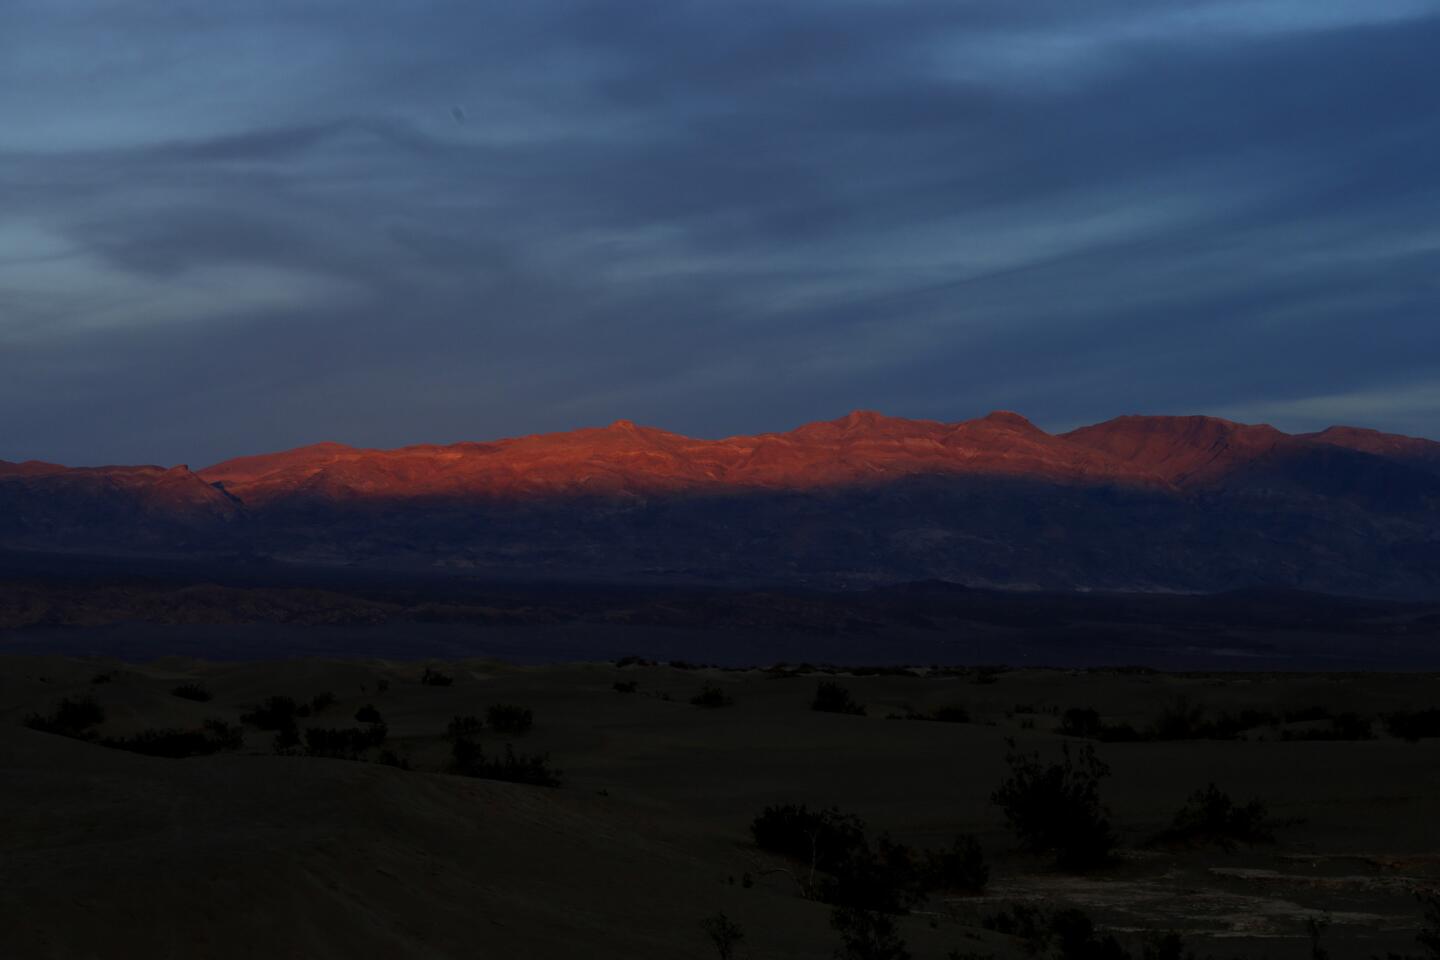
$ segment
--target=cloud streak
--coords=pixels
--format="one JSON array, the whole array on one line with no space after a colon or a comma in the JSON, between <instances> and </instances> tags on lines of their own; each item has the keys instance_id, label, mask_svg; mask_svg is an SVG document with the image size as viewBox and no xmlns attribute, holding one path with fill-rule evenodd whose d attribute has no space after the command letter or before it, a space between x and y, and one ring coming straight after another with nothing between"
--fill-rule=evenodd
<instances>
[{"instance_id":1,"label":"cloud streak","mask_svg":"<svg viewBox=\"0 0 1440 960\"><path fill-rule=\"evenodd\" d=\"M1011 406L1056 429L1125 412L1265 411L1282 426L1310 428L1317 412L1382 428L1440 436L1427 407L1368 403L1399 384L1425 390L1440 352L1436 159L1440 154L1432 53L1440 43L1440 4L1306 2L881 2L417 4L337 3L174 4L160 17L147 4L11 4L0 52L0 458L197 462L327 438L369 445L474 439L630 418L704 436L777 429L858 407L951 420Z\"/></svg>"}]
</instances>

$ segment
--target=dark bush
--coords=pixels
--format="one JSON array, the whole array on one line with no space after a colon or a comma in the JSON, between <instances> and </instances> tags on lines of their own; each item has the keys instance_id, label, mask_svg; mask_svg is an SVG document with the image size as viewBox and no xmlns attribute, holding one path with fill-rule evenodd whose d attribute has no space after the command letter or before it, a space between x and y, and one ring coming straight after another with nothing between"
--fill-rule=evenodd
<instances>
[{"instance_id":1,"label":"dark bush","mask_svg":"<svg viewBox=\"0 0 1440 960\"><path fill-rule=\"evenodd\" d=\"M980 921L983 928L1009 936L1033 942L1038 942L1044 939L1048 932L1048 916L1038 907L1024 903L1017 903L1002 908L997 912L983 916Z\"/></svg>"},{"instance_id":2,"label":"dark bush","mask_svg":"<svg viewBox=\"0 0 1440 960\"><path fill-rule=\"evenodd\" d=\"M1422 925L1416 939L1425 951L1424 956L1430 960L1440 960L1440 890L1431 889L1416 891L1416 896L1421 905L1422 913Z\"/></svg>"},{"instance_id":3,"label":"dark bush","mask_svg":"<svg viewBox=\"0 0 1440 960\"><path fill-rule=\"evenodd\" d=\"M1112 724L1104 722L1098 711L1092 708L1071 707L1063 714L1060 726L1056 728L1056 732L1062 735L1097 740L1104 742L1138 742L1149 738L1127 723Z\"/></svg>"},{"instance_id":4,"label":"dark bush","mask_svg":"<svg viewBox=\"0 0 1440 960\"><path fill-rule=\"evenodd\" d=\"M742 929L724 913L720 912L701 921L702 928L715 947L720 960L732 960L735 948L744 937Z\"/></svg>"},{"instance_id":5,"label":"dark bush","mask_svg":"<svg viewBox=\"0 0 1440 960\"><path fill-rule=\"evenodd\" d=\"M93 739L96 735L94 727L104 722L104 710L89 694L79 698L65 698L59 701L49 716L33 714L25 718L24 722L26 726L39 731L57 734L78 739Z\"/></svg>"},{"instance_id":6,"label":"dark bush","mask_svg":"<svg viewBox=\"0 0 1440 960\"><path fill-rule=\"evenodd\" d=\"M116 671L106 671L96 673L91 679L90 683L93 685L105 684L111 682L116 674Z\"/></svg>"},{"instance_id":7,"label":"dark bush","mask_svg":"<svg viewBox=\"0 0 1440 960\"><path fill-rule=\"evenodd\" d=\"M522 734L527 732L533 727L533 715L530 709L511 704L497 704L489 707L486 712L486 721L493 730L503 734Z\"/></svg>"},{"instance_id":8,"label":"dark bush","mask_svg":"<svg viewBox=\"0 0 1440 960\"><path fill-rule=\"evenodd\" d=\"M452 686L454 677L427 667L423 671L420 681L423 685L438 686Z\"/></svg>"},{"instance_id":9,"label":"dark bush","mask_svg":"<svg viewBox=\"0 0 1440 960\"><path fill-rule=\"evenodd\" d=\"M1238 739L1242 733L1258 727L1276 726L1281 720L1273 712L1245 709L1236 714L1226 713L1221 714L1212 722L1202 725L1201 733L1205 739L1230 740Z\"/></svg>"},{"instance_id":10,"label":"dark bush","mask_svg":"<svg viewBox=\"0 0 1440 960\"><path fill-rule=\"evenodd\" d=\"M618 693L628 694L637 692L638 682L634 680L622 681L616 680L612 686L613 690Z\"/></svg>"},{"instance_id":11,"label":"dark bush","mask_svg":"<svg viewBox=\"0 0 1440 960\"><path fill-rule=\"evenodd\" d=\"M706 684L702 691L689 700L692 705L709 708L720 708L734 705L734 699L718 686L711 684Z\"/></svg>"},{"instance_id":12,"label":"dark bush","mask_svg":"<svg viewBox=\"0 0 1440 960\"><path fill-rule=\"evenodd\" d=\"M1010 827L1028 851L1055 853L1057 865L1064 869L1083 870L1109 862L1116 840L1099 797L1099 782L1110 774L1109 767L1098 759L1092 746L1087 745L1072 755L1069 743L1064 744L1061 763L1043 764L1038 753L1021 753L1010 740L1006 759L1011 774L992 795L992 801L1002 808Z\"/></svg>"},{"instance_id":13,"label":"dark bush","mask_svg":"<svg viewBox=\"0 0 1440 960\"><path fill-rule=\"evenodd\" d=\"M961 723L971 723L971 715L965 706L957 704L951 704L938 707L924 712L907 709L904 719L940 722Z\"/></svg>"},{"instance_id":14,"label":"dark bush","mask_svg":"<svg viewBox=\"0 0 1440 960\"><path fill-rule=\"evenodd\" d=\"M1328 727L1312 728L1298 731L1286 730L1282 732L1281 739L1288 741L1350 741L1369 740L1374 738L1371 721L1354 713L1347 712L1334 715Z\"/></svg>"},{"instance_id":15,"label":"dark bush","mask_svg":"<svg viewBox=\"0 0 1440 960\"><path fill-rule=\"evenodd\" d=\"M819 681L811 706L811 710L854 715L865 715L866 711L865 707L854 700L847 689L834 681Z\"/></svg>"},{"instance_id":16,"label":"dark bush","mask_svg":"<svg viewBox=\"0 0 1440 960\"><path fill-rule=\"evenodd\" d=\"M383 744L388 734L388 728L382 723L364 728L308 728L304 732L305 753L310 756L354 760L371 748Z\"/></svg>"},{"instance_id":17,"label":"dark bush","mask_svg":"<svg viewBox=\"0 0 1440 960\"><path fill-rule=\"evenodd\" d=\"M1419 711L1401 711L1388 714L1383 718L1387 731L1392 735L1413 742L1426 738L1440 737L1440 709L1433 708Z\"/></svg>"},{"instance_id":18,"label":"dark bush","mask_svg":"<svg viewBox=\"0 0 1440 960\"><path fill-rule=\"evenodd\" d=\"M957 891L975 894L983 893L989 877L989 869L978 840L972 835L959 835L948 849L926 851L923 866L927 889Z\"/></svg>"},{"instance_id":19,"label":"dark bush","mask_svg":"<svg viewBox=\"0 0 1440 960\"><path fill-rule=\"evenodd\" d=\"M365 723L376 724L383 722L383 718L379 710L372 704L365 704L357 709L354 715L354 719L359 722Z\"/></svg>"},{"instance_id":20,"label":"dark bush","mask_svg":"<svg viewBox=\"0 0 1440 960\"><path fill-rule=\"evenodd\" d=\"M263 730L283 730L294 726L298 708L296 701L289 696L271 696L265 700L263 704L252 711L242 714L240 718L243 723L251 725Z\"/></svg>"},{"instance_id":21,"label":"dark bush","mask_svg":"<svg viewBox=\"0 0 1440 960\"><path fill-rule=\"evenodd\" d=\"M858 848L864 845L864 823L856 817L832 808L811 811L805 804L768 805L752 822L750 829L757 846L764 850L802 863L822 872L833 873L845 861L854 857Z\"/></svg>"},{"instance_id":22,"label":"dark bush","mask_svg":"<svg viewBox=\"0 0 1440 960\"><path fill-rule=\"evenodd\" d=\"M1247 709L1235 714L1226 713L1209 720L1203 706L1193 704L1185 698L1180 698L1164 708L1147 730L1138 730L1129 723L1107 723L1094 708L1071 707L1062 716L1062 723L1055 729L1058 734L1107 742L1127 742L1205 739L1232 740L1239 738L1242 733L1256 727L1276 724L1280 720L1272 713Z\"/></svg>"},{"instance_id":23,"label":"dark bush","mask_svg":"<svg viewBox=\"0 0 1440 960\"><path fill-rule=\"evenodd\" d=\"M1211 731L1205 722L1205 708L1201 705L1192 703L1188 698L1180 697L1162 709L1153 726L1154 739L1165 741L1172 740L1206 739Z\"/></svg>"},{"instance_id":24,"label":"dark bush","mask_svg":"<svg viewBox=\"0 0 1440 960\"><path fill-rule=\"evenodd\" d=\"M1069 909L1051 912L1025 904L1015 904L996 913L983 917L981 923L986 928L1025 941L1025 952L1030 955L1042 955L1060 960L1130 960L1134 956L1112 935L1099 935L1090 917L1081 910ZM1178 935L1170 933L1150 936L1144 945L1140 960L1193 960L1193 955L1187 954Z\"/></svg>"},{"instance_id":25,"label":"dark bush","mask_svg":"<svg viewBox=\"0 0 1440 960\"><path fill-rule=\"evenodd\" d=\"M388 749L381 751L376 758L376 763L395 767L407 771L411 769L411 765L408 759L401 756L392 750Z\"/></svg>"},{"instance_id":26,"label":"dark bush","mask_svg":"<svg viewBox=\"0 0 1440 960\"><path fill-rule=\"evenodd\" d=\"M243 745L243 728L218 719L208 719L199 730L163 729L149 729L127 738L107 738L101 741L104 746L157 757L180 758L213 754L217 752L240 749Z\"/></svg>"},{"instance_id":27,"label":"dark bush","mask_svg":"<svg viewBox=\"0 0 1440 960\"><path fill-rule=\"evenodd\" d=\"M1129 954L1112 935L1098 936L1090 917L1076 908L1056 912L1050 919L1050 935L1060 960L1129 960Z\"/></svg>"},{"instance_id":28,"label":"dark bush","mask_svg":"<svg viewBox=\"0 0 1440 960\"><path fill-rule=\"evenodd\" d=\"M181 698L198 702L209 702L212 698L211 693L202 686L196 683L186 683L177 686L171 690L172 695Z\"/></svg>"},{"instance_id":29,"label":"dark bush","mask_svg":"<svg viewBox=\"0 0 1440 960\"><path fill-rule=\"evenodd\" d=\"M801 803L769 806L751 824L751 833L760 848L795 861L807 868L798 879L808 894L835 905L902 914L922 900L931 890L940 888L980 892L989 876L978 844L970 837L958 837L950 849L920 854L882 834L873 845L866 839L863 821L833 808L812 810Z\"/></svg>"},{"instance_id":30,"label":"dark bush","mask_svg":"<svg viewBox=\"0 0 1440 960\"><path fill-rule=\"evenodd\" d=\"M557 788L561 783L559 773L551 768L547 756L516 754L510 745L506 744L504 757L497 759L486 758L479 743L462 737L452 743L452 761L447 771L457 775Z\"/></svg>"},{"instance_id":31,"label":"dark bush","mask_svg":"<svg viewBox=\"0 0 1440 960\"><path fill-rule=\"evenodd\" d=\"M457 715L448 723L445 736L447 740L453 741L464 738L472 738L480 733L483 728L483 722L477 717L473 715Z\"/></svg>"},{"instance_id":32,"label":"dark bush","mask_svg":"<svg viewBox=\"0 0 1440 960\"><path fill-rule=\"evenodd\" d=\"M312 697L309 705L313 713L318 715L334 704L336 699L333 693L329 691L324 691Z\"/></svg>"},{"instance_id":33,"label":"dark bush","mask_svg":"<svg viewBox=\"0 0 1440 960\"><path fill-rule=\"evenodd\" d=\"M1243 805L1236 804L1230 796L1211 783L1206 788L1195 791L1175 817L1171 826L1155 838L1159 843L1191 845L1216 845L1229 849L1237 842L1250 844L1274 842L1273 823L1263 802L1255 798Z\"/></svg>"},{"instance_id":34,"label":"dark bush","mask_svg":"<svg viewBox=\"0 0 1440 960\"><path fill-rule=\"evenodd\" d=\"M819 884L817 891L823 901L836 905L889 913L904 913L923 900L929 891L928 878L919 857L907 846L893 841L883 834L872 847L864 838L850 855L835 864L828 877Z\"/></svg>"},{"instance_id":35,"label":"dark bush","mask_svg":"<svg viewBox=\"0 0 1440 960\"><path fill-rule=\"evenodd\" d=\"M1055 731L1062 735L1083 738L1099 738L1104 728L1101 716L1098 711L1092 708L1073 707L1066 710L1062 717L1061 723Z\"/></svg>"},{"instance_id":36,"label":"dark bush","mask_svg":"<svg viewBox=\"0 0 1440 960\"><path fill-rule=\"evenodd\" d=\"M834 953L837 960L910 960L911 955L900 936L894 919L885 913L842 905L832 912L831 925L841 936L842 947Z\"/></svg>"}]
</instances>

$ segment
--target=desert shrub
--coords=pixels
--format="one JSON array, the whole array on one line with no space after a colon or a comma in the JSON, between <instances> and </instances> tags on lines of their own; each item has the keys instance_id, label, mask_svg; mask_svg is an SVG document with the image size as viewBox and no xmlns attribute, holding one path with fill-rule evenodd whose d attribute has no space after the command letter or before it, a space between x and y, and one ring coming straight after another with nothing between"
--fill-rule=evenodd
<instances>
[{"instance_id":1,"label":"desert shrub","mask_svg":"<svg viewBox=\"0 0 1440 960\"><path fill-rule=\"evenodd\" d=\"M471 739L461 738L452 742L452 760L447 772L463 776L506 781L548 787L558 787L561 783L559 772L551 768L547 756L516 754L508 743L503 758L487 758L479 744Z\"/></svg>"},{"instance_id":2,"label":"desert shrub","mask_svg":"<svg viewBox=\"0 0 1440 960\"><path fill-rule=\"evenodd\" d=\"M1171 826L1155 839L1162 843L1192 845L1217 845L1228 849L1238 842L1249 844L1274 842L1273 823L1263 802L1255 798L1240 806L1212 783L1205 788L1195 791L1175 816Z\"/></svg>"},{"instance_id":3,"label":"desert shrub","mask_svg":"<svg viewBox=\"0 0 1440 960\"><path fill-rule=\"evenodd\" d=\"M466 738L472 738L480 733L483 728L483 722L477 717L473 715L455 715L448 724L445 735L447 740L453 741Z\"/></svg>"},{"instance_id":4,"label":"desert shrub","mask_svg":"<svg viewBox=\"0 0 1440 960\"><path fill-rule=\"evenodd\" d=\"M1019 753L1012 739L1005 759L1011 772L992 795L992 802L1001 807L1011 828L1026 849L1035 852L1053 852L1060 868L1084 870L1109 861L1116 839L1099 796L1099 783L1111 773L1089 744L1073 754L1068 743L1063 746L1061 763L1043 763L1038 753Z\"/></svg>"},{"instance_id":5,"label":"desert shrub","mask_svg":"<svg viewBox=\"0 0 1440 960\"><path fill-rule=\"evenodd\" d=\"M832 865L829 877L822 880L815 891L823 901L839 906L888 913L904 913L923 900L929 891L928 876L919 857L907 846L882 835L878 838L873 847L863 838L847 857Z\"/></svg>"},{"instance_id":6,"label":"desert shrub","mask_svg":"<svg viewBox=\"0 0 1440 960\"><path fill-rule=\"evenodd\" d=\"M940 888L979 892L989 877L979 845L970 837L958 837L950 849L919 853L883 834L873 844L866 838L864 822L834 808L812 810L803 804L769 805L752 822L750 830L758 847L809 867L802 886L808 894L834 905L901 914L920 902L932 890Z\"/></svg>"},{"instance_id":7,"label":"desert shrub","mask_svg":"<svg viewBox=\"0 0 1440 960\"><path fill-rule=\"evenodd\" d=\"M1392 735L1413 742L1425 738L1440 737L1440 709L1433 708L1419 711L1400 711L1389 714L1383 718L1387 731Z\"/></svg>"},{"instance_id":8,"label":"desert shrub","mask_svg":"<svg viewBox=\"0 0 1440 960\"><path fill-rule=\"evenodd\" d=\"M383 722L383 718L379 710L372 704L365 704L356 710L354 717L356 721L364 723L377 724Z\"/></svg>"},{"instance_id":9,"label":"desert shrub","mask_svg":"<svg viewBox=\"0 0 1440 960\"><path fill-rule=\"evenodd\" d=\"M1141 960L1195 960L1193 953L1186 951L1180 935L1174 932L1159 933L1148 936L1142 948Z\"/></svg>"},{"instance_id":10,"label":"desert shrub","mask_svg":"<svg viewBox=\"0 0 1440 960\"><path fill-rule=\"evenodd\" d=\"M1203 706L1193 704L1185 698L1180 698L1162 709L1154 722L1143 732L1127 722L1107 724L1096 709L1085 707L1073 707L1065 711L1056 732L1062 735L1108 742L1127 742L1205 739L1234 740L1247 730L1280 722L1273 713L1248 709L1235 713L1223 713L1210 720Z\"/></svg>"},{"instance_id":11,"label":"desert shrub","mask_svg":"<svg viewBox=\"0 0 1440 960\"><path fill-rule=\"evenodd\" d=\"M201 685L193 682L179 685L171 690L172 695L181 698L198 702L209 702L212 698L211 693Z\"/></svg>"},{"instance_id":12,"label":"desert shrub","mask_svg":"<svg viewBox=\"0 0 1440 960\"><path fill-rule=\"evenodd\" d=\"M938 722L965 723L971 722L971 715L965 706L958 704L951 704L937 707L927 711L916 711L909 708L903 718L907 719Z\"/></svg>"},{"instance_id":13,"label":"desert shrub","mask_svg":"<svg viewBox=\"0 0 1440 960\"><path fill-rule=\"evenodd\" d=\"M1014 903L993 913L982 916L980 926L1004 935L1034 942L1042 940L1046 936L1048 918L1044 911L1037 907L1024 903Z\"/></svg>"},{"instance_id":14,"label":"desert shrub","mask_svg":"<svg viewBox=\"0 0 1440 960\"><path fill-rule=\"evenodd\" d=\"M1099 712L1093 708L1085 707L1071 707L1062 714L1061 722L1055 731L1060 734L1073 737L1098 740L1104 742L1134 742L1147 739L1129 723L1112 724L1104 722Z\"/></svg>"},{"instance_id":15,"label":"desert shrub","mask_svg":"<svg viewBox=\"0 0 1440 960\"><path fill-rule=\"evenodd\" d=\"M744 937L743 930L722 911L702 920L701 927L716 949L720 960L732 960L736 946Z\"/></svg>"},{"instance_id":16,"label":"desert shrub","mask_svg":"<svg viewBox=\"0 0 1440 960\"><path fill-rule=\"evenodd\" d=\"M856 817L832 808L811 811L805 804L768 805L751 823L750 832L759 848L810 865L817 870L832 872L844 860L853 856L856 849L864 843L864 823Z\"/></svg>"},{"instance_id":17,"label":"desert shrub","mask_svg":"<svg viewBox=\"0 0 1440 960\"><path fill-rule=\"evenodd\" d=\"M832 808L811 811L806 805L785 804L768 807L751 822L751 834L760 848L805 864L810 870L804 885L809 893L831 903L899 912L906 909L924 895L923 879L909 850L883 836L873 850L866 838L863 820Z\"/></svg>"},{"instance_id":18,"label":"desert shrub","mask_svg":"<svg viewBox=\"0 0 1440 960\"><path fill-rule=\"evenodd\" d=\"M856 702L846 688L833 681L819 681L816 692L811 704L811 710L854 715L864 715L866 711L864 706Z\"/></svg>"},{"instance_id":19,"label":"desert shrub","mask_svg":"<svg viewBox=\"0 0 1440 960\"><path fill-rule=\"evenodd\" d=\"M79 739L93 739L96 735L93 728L104 722L104 709L89 694L78 698L64 698L57 702L51 715L30 714L23 722L32 729Z\"/></svg>"},{"instance_id":20,"label":"desert shrub","mask_svg":"<svg viewBox=\"0 0 1440 960\"><path fill-rule=\"evenodd\" d=\"M421 676L420 681L423 685L438 686L451 686L453 683L453 677L442 672L426 667Z\"/></svg>"},{"instance_id":21,"label":"desert shrub","mask_svg":"<svg viewBox=\"0 0 1440 960\"><path fill-rule=\"evenodd\" d=\"M1274 726L1280 722L1280 718L1271 712L1246 708L1236 713L1222 713L1213 721L1203 725L1201 731L1206 739L1233 740L1239 738L1242 733L1258 727Z\"/></svg>"},{"instance_id":22,"label":"desert shrub","mask_svg":"<svg viewBox=\"0 0 1440 960\"><path fill-rule=\"evenodd\" d=\"M689 700L692 705L709 708L720 708L734 705L734 699L721 688L712 684L708 684L703 687L702 691Z\"/></svg>"},{"instance_id":23,"label":"desert shrub","mask_svg":"<svg viewBox=\"0 0 1440 960\"><path fill-rule=\"evenodd\" d=\"M1025 941L1025 952L1033 956L1042 955L1060 960L1131 960L1134 955L1112 935L1098 933L1091 918L1079 909L1048 911L1024 903L1015 904L982 918L981 923L985 928ZM1194 960L1193 955L1186 952L1179 936L1173 933L1150 935L1144 943L1140 960Z\"/></svg>"},{"instance_id":24,"label":"desert shrub","mask_svg":"<svg viewBox=\"0 0 1440 960\"><path fill-rule=\"evenodd\" d=\"M1281 738L1287 741L1346 741L1369 740L1374 738L1371 721L1355 713L1347 712L1332 716L1328 727L1314 728L1298 731L1288 730L1282 731Z\"/></svg>"},{"instance_id":25,"label":"desert shrub","mask_svg":"<svg viewBox=\"0 0 1440 960\"><path fill-rule=\"evenodd\" d=\"M157 757L180 758L213 754L221 751L236 750L243 746L243 728L219 719L207 719L199 730L165 729L148 729L128 738L107 738L101 741L104 746Z\"/></svg>"},{"instance_id":26,"label":"desert shrub","mask_svg":"<svg viewBox=\"0 0 1440 960\"><path fill-rule=\"evenodd\" d=\"M956 837L949 848L929 851L925 854L923 866L927 888L979 894L983 892L989 877L989 869L978 840L969 834Z\"/></svg>"},{"instance_id":27,"label":"desert shrub","mask_svg":"<svg viewBox=\"0 0 1440 960\"><path fill-rule=\"evenodd\" d=\"M1421 906L1422 914L1422 927L1415 938L1425 952L1424 956L1429 960L1440 960L1440 890L1418 890L1416 896Z\"/></svg>"},{"instance_id":28,"label":"desert shrub","mask_svg":"<svg viewBox=\"0 0 1440 960\"><path fill-rule=\"evenodd\" d=\"M1056 728L1056 732L1062 735L1083 738L1099 738L1104 726L1099 712L1093 708L1071 707L1064 712L1060 725Z\"/></svg>"},{"instance_id":29,"label":"desert shrub","mask_svg":"<svg viewBox=\"0 0 1440 960\"><path fill-rule=\"evenodd\" d=\"M1191 702L1188 698L1180 697L1163 708L1153 724L1153 737L1158 740L1184 740L1205 738L1208 731L1205 722L1205 710L1203 706Z\"/></svg>"},{"instance_id":30,"label":"desert shrub","mask_svg":"<svg viewBox=\"0 0 1440 960\"><path fill-rule=\"evenodd\" d=\"M527 732L533 727L533 715L530 709L511 704L496 704L487 708L486 721L493 730L503 734L522 734Z\"/></svg>"},{"instance_id":31,"label":"desert shrub","mask_svg":"<svg viewBox=\"0 0 1440 960\"><path fill-rule=\"evenodd\" d=\"M368 750L383 743L388 735L388 729L384 723L370 725L366 728L326 728L312 727L305 730L303 737L306 754L310 756L352 760L357 759Z\"/></svg>"},{"instance_id":32,"label":"desert shrub","mask_svg":"<svg viewBox=\"0 0 1440 960\"><path fill-rule=\"evenodd\" d=\"M911 955L899 933L894 919L885 913L851 906L836 907L831 916L831 926L840 934L842 945L835 953L836 960L910 960Z\"/></svg>"},{"instance_id":33,"label":"desert shrub","mask_svg":"<svg viewBox=\"0 0 1440 960\"><path fill-rule=\"evenodd\" d=\"M411 765L408 759L398 754L393 750L387 749L381 751L376 758L376 763L383 765L391 766L406 771L411 770Z\"/></svg>"},{"instance_id":34,"label":"desert shrub","mask_svg":"<svg viewBox=\"0 0 1440 960\"><path fill-rule=\"evenodd\" d=\"M1113 935L1098 936L1091 918L1079 909L1069 909L1053 913L1049 924L1051 941L1060 960L1129 960L1129 954Z\"/></svg>"},{"instance_id":35,"label":"desert shrub","mask_svg":"<svg viewBox=\"0 0 1440 960\"><path fill-rule=\"evenodd\" d=\"M1283 715L1284 722L1291 723L1327 720L1332 718L1332 711L1324 706L1317 705L1303 708L1293 708L1285 711Z\"/></svg>"},{"instance_id":36,"label":"desert shrub","mask_svg":"<svg viewBox=\"0 0 1440 960\"><path fill-rule=\"evenodd\" d=\"M324 691L313 696L309 704L312 713L317 714L321 713L334 704L336 699L333 693L329 691Z\"/></svg>"},{"instance_id":37,"label":"desert shrub","mask_svg":"<svg viewBox=\"0 0 1440 960\"><path fill-rule=\"evenodd\" d=\"M617 680L611 687L615 692L624 694L635 693L638 687L638 682L634 680L621 681Z\"/></svg>"},{"instance_id":38,"label":"desert shrub","mask_svg":"<svg viewBox=\"0 0 1440 960\"><path fill-rule=\"evenodd\" d=\"M293 698L286 696L270 696L256 709L241 715L241 721L262 730L283 730L294 726L299 707Z\"/></svg>"},{"instance_id":39,"label":"desert shrub","mask_svg":"<svg viewBox=\"0 0 1440 960\"><path fill-rule=\"evenodd\" d=\"M116 670L99 672L92 676L90 683L93 685L105 684L111 682L116 674Z\"/></svg>"}]
</instances>

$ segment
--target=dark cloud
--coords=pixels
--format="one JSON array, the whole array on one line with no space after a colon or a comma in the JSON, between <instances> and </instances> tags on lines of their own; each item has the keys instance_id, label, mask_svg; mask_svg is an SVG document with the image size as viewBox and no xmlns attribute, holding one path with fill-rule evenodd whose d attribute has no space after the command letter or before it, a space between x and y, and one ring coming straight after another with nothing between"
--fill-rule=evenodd
<instances>
[{"instance_id":1,"label":"dark cloud","mask_svg":"<svg viewBox=\"0 0 1440 960\"><path fill-rule=\"evenodd\" d=\"M1440 437L1437 199L1440 4L1037 2L553 3L178 4L163 18L142 4L16 4L0 53L0 349L0 458L189 462L325 439L372 445L482 438L630 418L704 436L781 428L859 407L952 420L1007 406L1057 428L1128 412L1213 412L1304 429L1337 419Z\"/></svg>"}]
</instances>

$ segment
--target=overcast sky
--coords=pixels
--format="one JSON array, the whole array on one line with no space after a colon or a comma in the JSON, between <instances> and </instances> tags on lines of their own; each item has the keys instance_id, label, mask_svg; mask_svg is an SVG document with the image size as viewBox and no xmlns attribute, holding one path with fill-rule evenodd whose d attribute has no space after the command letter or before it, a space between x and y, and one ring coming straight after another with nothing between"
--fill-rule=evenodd
<instances>
[{"instance_id":1,"label":"overcast sky","mask_svg":"<svg viewBox=\"0 0 1440 960\"><path fill-rule=\"evenodd\" d=\"M1301 431L1343 421L1440 439L1440 2L1304 0L843 0L522 2L0 0L0 459L191 464L327 439L372 446L482 439L630 419L704 437L782 429L862 408L949 421L1011 408L1054 430L1128 413L1209 413Z\"/></svg>"}]
</instances>

